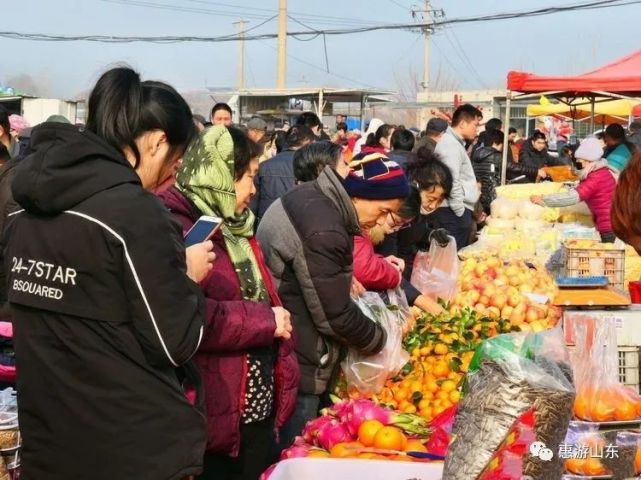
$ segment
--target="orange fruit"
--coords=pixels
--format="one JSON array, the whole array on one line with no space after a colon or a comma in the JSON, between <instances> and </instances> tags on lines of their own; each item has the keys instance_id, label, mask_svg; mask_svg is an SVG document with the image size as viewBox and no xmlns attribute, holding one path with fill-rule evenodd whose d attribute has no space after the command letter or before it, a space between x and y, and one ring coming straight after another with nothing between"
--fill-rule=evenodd
<instances>
[{"instance_id":1,"label":"orange fruit","mask_svg":"<svg viewBox=\"0 0 641 480\"><path fill-rule=\"evenodd\" d=\"M408 399L409 395L409 391L407 389L401 388L395 392L395 393L394 397L396 401L401 402Z\"/></svg>"},{"instance_id":2,"label":"orange fruit","mask_svg":"<svg viewBox=\"0 0 641 480\"><path fill-rule=\"evenodd\" d=\"M441 390L448 393L453 391L456 390L457 386L455 382L451 380L447 380L443 382L441 386Z\"/></svg>"},{"instance_id":3,"label":"orange fruit","mask_svg":"<svg viewBox=\"0 0 641 480\"><path fill-rule=\"evenodd\" d=\"M434 380L430 380L426 385L426 387L425 387L428 391L432 393L436 393L439 389L440 388L436 381Z\"/></svg>"},{"instance_id":4,"label":"orange fruit","mask_svg":"<svg viewBox=\"0 0 641 480\"><path fill-rule=\"evenodd\" d=\"M432 372L436 378L444 378L448 376L450 372L448 367L444 362L440 362L436 364L435 364L433 368L432 367Z\"/></svg>"},{"instance_id":5,"label":"orange fruit","mask_svg":"<svg viewBox=\"0 0 641 480\"><path fill-rule=\"evenodd\" d=\"M444 355L448 353L449 349L447 345L440 343L434 347L434 353L437 355Z\"/></svg>"},{"instance_id":6,"label":"orange fruit","mask_svg":"<svg viewBox=\"0 0 641 480\"><path fill-rule=\"evenodd\" d=\"M601 422L610 421L614 419L615 408L613 408L600 398L598 400L594 401L590 411L590 419L597 422Z\"/></svg>"},{"instance_id":7,"label":"orange fruit","mask_svg":"<svg viewBox=\"0 0 641 480\"><path fill-rule=\"evenodd\" d=\"M455 391L450 392L449 399L453 404L455 404L459 402L461 397L461 393L457 390L453 390Z\"/></svg>"},{"instance_id":8,"label":"orange fruit","mask_svg":"<svg viewBox=\"0 0 641 480\"><path fill-rule=\"evenodd\" d=\"M448 400L449 398L449 393L445 391L441 390L436 394L436 398L442 401L444 400Z\"/></svg>"},{"instance_id":9,"label":"orange fruit","mask_svg":"<svg viewBox=\"0 0 641 480\"><path fill-rule=\"evenodd\" d=\"M365 446L358 442L344 442L335 444L330 450L330 456L334 458L346 458L355 456L358 449L361 449Z\"/></svg>"},{"instance_id":10,"label":"orange fruit","mask_svg":"<svg viewBox=\"0 0 641 480\"><path fill-rule=\"evenodd\" d=\"M623 421L630 420L634 420L637 416L635 405L627 399L624 399L616 406L614 415L617 420Z\"/></svg>"},{"instance_id":11,"label":"orange fruit","mask_svg":"<svg viewBox=\"0 0 641 480\"><path fill-rule=\"evenodd\" d=\"M330 457L330 453L324 450L318 449L311 449L307 456L309 458L326 458Z\"/></svg>"},{"instance_id":12,"label":"orange fruit","mask_svg":"<svg viewBox=\"0 0 641 480\"><path fill-rule=\"evenodd\" d=\"M404 413L411 414L415 414L417 411L417 407L411 404L409 404L409 405L403 408L402 411Z\"/></svg>"},{"instance_id":13,"label":"orange fruit","mask_svg":"<svg viewBox=\"0 0 641 480\"><path fill-rule=\"evenodd\" d=\"M380 421L376 420L367 420L361 424L358 430L358 439L364 446L371 447L374 443L375 437L379 430L383 428L384 426Z\"/></svg>"},{"instance_id":14,"label":"orange fruit","mask_svg":"<svg viewBox=\"0 0 641 480\"><path fill-rule=\"evenodd\" d=\"M574 405L574 413L576 417L585 420L589 420L590 418L589 400L584 396L577 396Z\"/></svg>"},{"instance_id":15,"label":"orange fruit","mask_svg":"<svg viewBox=\"0 0 641 480\"><path fill-rule=\"evenodd\" d=\"M407 452L427 452L427 449L423 443L419 440L415 439L410 439L412 440L408 440L404 450Z\"/></svg>"},{"instance_id":16,"label":"orange fruit","mask_svg":"<svg viewBox=\"0 0 641 480\"><path fill-rule=\"evenodd\" d=\"M406 438L400 429L392 426L385 426L378 431L375 436L374 443L375 448L391 450L402 450L404 445L406 442Z\"/></svg>"},{"instance_id":17,"label":"orange fruit","mask_svg":"<svg viewBox=\"0 0 641 480\"><path fill-rule=\"evenodd\" d=\"M581 475L584 474L584 469L586 461L585 459L569 459L565 461L565 467L568 472Z\"/></svg>"},{"instance_id":18,"label":"orange fruit","mask_svg":"<svg viewBox=\"0 0 641 480\"><path fill-rule=\"evenodd\" d=\"M606 472L606 470L598 458L590 458L585 461L584 468L584 475L593 476L604 475Z\"/></svg>"}]
</instances>

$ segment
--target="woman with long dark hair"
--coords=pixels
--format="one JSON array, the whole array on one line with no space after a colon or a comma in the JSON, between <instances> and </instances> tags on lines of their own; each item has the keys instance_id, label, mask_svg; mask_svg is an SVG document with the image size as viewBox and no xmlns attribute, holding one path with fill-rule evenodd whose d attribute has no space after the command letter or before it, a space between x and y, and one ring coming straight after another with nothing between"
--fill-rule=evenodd
<instances>
[{"instance_id":1,"label":"woman with long dark hair","mask_svg":"<svg viewBox=\"0 0 641 480\"><path fill-rule=\"evenodd\" d=\"M196 133L189 106L169 84L142 80L131 68L113 68L102 75L89 97L87 129L60 123L45 123L32 130L32 153L16 169L12 192L21 209L11 216L3 238L4 272L9 278L1 283L13 311L15 348L17 358L20 426L22 437L22 477L26 480L93 479L182 480L201 472L206 435L205 416L187 401L182 381L191 377L188 361L196 351L202 338L205 303L197 284L212 267L211 244L199 244L190 256L190 281L181 232L165 208L151 192L174 174L175 166Z\"/></svg>"}]
</instances>

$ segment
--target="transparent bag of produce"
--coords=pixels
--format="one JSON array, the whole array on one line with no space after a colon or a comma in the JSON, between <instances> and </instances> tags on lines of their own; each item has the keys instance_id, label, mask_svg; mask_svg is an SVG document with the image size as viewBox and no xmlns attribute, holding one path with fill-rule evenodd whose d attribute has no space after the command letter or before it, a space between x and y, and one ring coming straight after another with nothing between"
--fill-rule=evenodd
<instances>
[{"instance_id":1,"label":"transparent bag of produce","mask_svg":"<svg viewBox=\"0 0 641 480\"><path fill-rule=\"evenodd\" d=\"M445 463L443 478L450 480L466 480L478 478L494 457L504 443L517 419L530 410L534 412L536 441L542 443L552 452L557 452L569 424L575 394L568 352L560 328L538 333L516 333L501 335L484 341L477 350L465 380L463 395L454 425L453 438ZM523 475L544 479L560 478L563 470L563 464L556 454L550 460L546 451L545 457L529 455L523 456Z\"/></svg>"},{"instance_id":2,"label":"transparent bag of produce","mask_svg":"<svg viewBox=\"0 0 641 480\"><path fill-rule=\"evenodd\" d=\"M366 292L354 300L364 314L377 323L386 331L387 337L386 343L382 351L375 355L365 356L354 349L350 348L345 359L341 365L348 387L352 387L364 394L374 394L379 393L388 378L396 375L409 359L409 354L402 349L402 326L395 311L389 309L385 304L379 294L372 292Z\"/></svg>"},{"instance_id":3,"label":"transparent bag of produce","mask_svg":"<svg viewBox=\"0 0 641 480\"><path fill-rule=\"evenodd\" d=\"M559 455L564 461L566 472L573 475L588 476L598 476L611 475L612 471L606 466L605 457L616 451L615 442L616 432L605 433L598 431L598 425L572 421L569 426L565 441L559 451Z\"/></svg>"},{"instance_id":4,"label":"transparent bag of produce","mask_svg":"<svg viewBox=\"0 0 641 480\"><path fill-rule=\"evenodd\" d=\"M389 309L396 313L403 335L412 330L415 323L415 318L411 311L406 295L401 286L400 286L393 290L388 290L386 293L387 297L388 309Z\"/></svg>"},{"instance_id":5,"label":"transparent bag of produce","mask_svg":"<svg viewBox=\"0 0 641 480\"><path fill-rule=\"evenodd\" d=\"M450 241L447 246L443 247L439 246L435 239L431 241L429 252L418 252L415 259L411 279L412 285L425 295L429 296L434 299L442 299L449 302L454 298L457 290L457 279L459 271L459 260L455 238L450 236Z\"/></svg>"},{"instance_id":6,"label":"transparent bag of produce","mask_svg":"<svg viewBox=\"0 0 641 480\"><path fill-rule=\"evenodd\" d=\"M626 421L634 420L640 417L641 409L641 398L635 390L620 383L618 378L619 366L616 326L616 319L612 317L595 318L589 315L578 315L573 317L574 336L576 344L573 362L577 388L577 394L574 406L574 415L581 420L597 422Z\"/></svg>"},{"instance_id":7,"label":"transparent bag of produce","mask_svg":"<svg viewBox=\"0 0 641 480\"><path fill-rule=\"evenodd\" d=\"M606 450L603 456L603 463L606 469L612 473L612 480L626 480L630 478L637 478L641 473L641 432L623 431L610 432L606 435L615 434L614 442L606 444L605 448Z\"/></svg>"}]
</instances>

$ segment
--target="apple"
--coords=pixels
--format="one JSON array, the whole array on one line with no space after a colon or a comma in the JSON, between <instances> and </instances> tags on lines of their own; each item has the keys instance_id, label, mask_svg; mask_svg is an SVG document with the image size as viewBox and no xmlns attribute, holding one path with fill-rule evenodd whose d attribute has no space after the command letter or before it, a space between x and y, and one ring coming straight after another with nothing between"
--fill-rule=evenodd
<instances>
[{"instance_id":1,"label":"apple","mask_svg":"<svg viewBox=\"0 0 641 480\"><path fill-rule=\"evenodd\" d=\"M495 269L501 266L502 264L501 260L496 256L492 256L494 257L490 257L485 261L486 265L490 268L494 268Z\"/></svg>"},{"instance_id":2,"label":"apple","mask_svg":"<svg viewBox=\"0 0 641 480\"><path fill-rule=\"evenodd\" d=\"M472 290L470 290L467 294L469 300L471 304L475 304L479 302L481 295L479 291L475 289Z\"/></svg>"},{"instance_id":3,"label":"apple","mask_svg":"<svg viewBox=\"0 0 641 480\"><path fill-rule=\"evenodd\" d=\"M491 267L489 267L486 272L485 274L485 278L486 277L493 281L497 276L497 272L495 268Z\"/></svg>"},{"instance_id":4,"label":"apple","mask_svg":"<svg viewBox=\"0 0 641 480\"><path fill-rule=\"evenodd\" d=\"M474 271L477 277L482 277L488 269L487 265L483 263L478 263L475 268Z\"/></svg>"},{"instance_id":5,"label":"apple","mask_svg":"<svg viewBox=\"0 0 641 480\"><path fill-rule=\"evenodd\" d=\"M521 285L520 284L519 291L524 294L527 293L532 293L533 291L532 285L525 283Z\"/></svg>"},{"instance_id":6,"label":"apple","mask_svg":"<svg viewBox=\"0 0 641 480\"><path fill-rule=\"evenodd\" d=\"M495 282L496 285L504 286L509 284L509 280L508 277L503 274L501 274L496 277Z\"/></svg>"},{"instance_id":7,"label":"apple","mask_svg":"<svg viewBox=\"0 0 641 480\"><path fill-rule=\"evenodd\" d=\"M474 307L474 310L481 316L485 315L486 311L486 305L485 305L481 303L477 303Z\"/></svg>"},{"instance_id":8,"label":"apple","mask_svg":"<svg viewBox=\"0 0 641 480\"><path fill-rule=\"evenodd\" d=\"M518 311L519 310L513 310L509 318L510 323L515 326L516 326L520 325L524 323L525 317L522 311Z\"/></svg>"},{"instance_id":9,"label":"apple","mask_svg":"<svg viewBox=\"0 0 641 480\"><path fill-rule=\"evenodd\" d=\"M505 294L501 293L496 293L492 298L491 296L490 305L497 308L501 310L506 306L507 302L507 297Z\"/></svg>"},{"instance_id":10,"label":"apple","mask_svg":"<svg viewBox=\"0 0 641 480\"><path fill-rule=\"evenodd\" d=\"M508 305L505 305L501 311L501 318L507 319L511 319L510 318L514 310L514 308Z\"/></svg>"},{"instance_id":11,"label":"apple","mask_svg":"<svg viewBox=\"0 0 641 480\"><path fill-rule=\"evenodd\" d=\"M487 308L487 314L490 318L495 319L500 319L501 317L501 311L495 306L491 306Z\"/></svg>"},{"instance_id":12,"label":"apple","mask_svg":"<svg viewBox=\"0 0 641 480\"><path fill-rule=\"evenodd\" d=\"M482 291L482 295L491 298L496 295L497 291L496 287L492 284L491 283L486 285L484 289Z\"/></svg>"},{"instance_id":13,"label":"apple","mask_svg":"<svg viewBox=\"0 0 641 480\"><path fill-rule=\"evenodd\" d=\"M526 312L525 317L526 322L529 323L539 320L539 314L535 308L530 307Z\"/></svg>"},{"instance_id":14,"label":"apple","mask_svg":"<svg viewBox=\"0 0 641 480\"><path fill-rule=\"evenodd\" d=\"M490 301L488 296L484 295L481 295L478 301L478 304L482 305L485 307L489 306Z\"/></svg>"}]
</instances>

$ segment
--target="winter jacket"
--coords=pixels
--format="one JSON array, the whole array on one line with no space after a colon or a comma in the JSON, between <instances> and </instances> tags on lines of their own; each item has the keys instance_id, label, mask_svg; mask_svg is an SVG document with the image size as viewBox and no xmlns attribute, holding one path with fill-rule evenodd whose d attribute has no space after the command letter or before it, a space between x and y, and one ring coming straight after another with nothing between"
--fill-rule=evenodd
<instances>
[{"instance_id":1,"label":"winter jacket","mask_svg":"<svg viewBox=\"0 0 641 480\"><path fill-rule=\"evenodd\" d=\"M240 446L240 429L247 373L247 354L249 349L277 344L278 352L275 364L275 425L278 429L289 419L295 407L298 384L300 376L292 341L274 341L274 334L276 325L271 305L242 299L239 279L225 246L222 234L217 234L213 239L216 258L212 271L200 284L206 297L207 311L203 340L194 358L203 380L208 428L207 451L237 457ZM182 226L185 234L200 216L198 209L174 186L159 196ZM269 274L261 256L259 261L263 268L266 286L274 298L274 305L279 303Z\"/></svg>"},{"instance_id":2,"label":"winter jacket","mask_svg":"<svg viewBox=\"0 0 641 480\"><path fill-rule=\"evenodd\" d=\"M205 416L187 401L176 367L188 362L200 344L206 305L199 288L186 275L185 253L181 231L158 199L143 188L137 175L123 155L94 134L71 125L46 123L33 129L32 142L33 153L17 165L12 188L14 198L24 210L12 215L2 240L4 266L1 296L10 301L14 319L14 339L18 365L19 415L23 444L21 456L23 480L97 479L178 480L201 472L206 436ZM180 369L183 378L188 365Z\"/></svg>"},{"instance_id":3,"label":"winter jacket","mask_svg":"<svg viewBox=\"0 0 641 480\"><path fill-rule=\"evenodd\" d=\"M637 131L637 132L632 133L627 136L627 141L633 145L638 149L641 148L641 131Z\"/></svg>"},{"instance_id":4,"label":"winter jacket","mask_svg":"<svg viewBox=\"0 0 641 480\"><path fill-rule=\"evenodd\" d=\"M369 238L367 232L354 236L354 246L353 259L354 277L363 285L366 290L379 291L394 289L399 286L401 278L400 272L381 255L376 254L372 242Z\"/></svg>"},{"instance_id":5,"label":"winter jacket","mask_svg":"<svg viewBox=\"0 0 641 480\"><path fill-rule=\"evenodd\" d=\"M436 146L435 152L443 162L447 165L451 172L453 177L453 185L451 193L442 206L449 206L454 213L461 218L466 208L473 212L476 203L479 197L476 178L472 166L471 161L466 152L463 141L454 131L450 126Z\"/></svg>"},{"instance_id":6,"label":"winter jacket","mask_svg":"<svg viewBox=\"0 0 641 480\"><path fill-rule=\"evenodd\" d=\"M416 300L421 293L406 279L399 274L398 270L386 261L384 255L377 253L371 239L365 234L354 236L354 276L367 290L376 291L380 291L393 290L400 286L407 298L409 305L413 305ZM385 256L392 255L400 257L397 251L392 251ZM387 244L387 246L396 245L396 242ZM394 234L385 238L395 237Z\"/></svg>"},{"instance_id":7,"label":"winter jacket","mask_svg":"<svg viewBox=\"0 0 641 480\"><path fill-rule=\"evenodd\" d=\"M434 139L427 135L425 135L419 139L418 139L412 151L415 153L422 147L425 147L432 153L436 150L437 143Z\"/></svg>"},{"instance_id":8,"label":"winter jacket","mask_svg":"<svg viewBox=\"0 0 641 480\"><path fill-rule=\"evenodd\" d=\"M525 141L519 155L519 163L526 167L535 168L538 170L546 166L553 166L557 164L556 160L550 156L546 147L541 151L534 149L531 141Z\"/></svg>"},{"instance_id":9,"label":"winter jacket","mask_svg":"<svg viewBox=\"0 0 641 480\"><path fill-rule=\"evenodd\" d=\"M0 234L3 232L10 213L14 212L20 209L20 208L13 198L11 187L15 173L15 168L19 162L18 158L12 158L0 168Z\"/></svg>"},{"instance_id":10,"label":"winter jacket","mask_svg":"<svg viewBox=\"0 0 641 480\"><path fill-rule=\"evenodd\" d=\"M387 153L387 157L391 160L395 162L405 171L407 165L415 155L408 151L394 150Z\"/></svg>"},{"instance_id":11,"label":"winter jacket","mask_svg":"<svg viewBox=\"0 0 641 480\"><path fill-rule=\"evenodd\" d=\"M340 359L341 346L350 346L366 354L372 354L381 350L387 340L384 330L361 312L350 296L353 273L353 237L361 232L355 209L342 184L342 180L330 167L326 167L316 181L300 185L285 195L267 211L258 229L257 236L265 254L266 261L277 281L279 295L285 308L291 313L296 339L296 349L301 371L300 392L308 394L323 394Z\"/></svg>"},{"instance_id":12,"label":"winter jacket","mask_svg":"<svg viewBox=\"0 0 641 480\"><path fill-rule=\"evenodd\" d=\"M612 232L610 213L611 207L616 186L616 181L609 169L604 167L590 172L584 180L580 182L576 189L580 199L586 203L592 213L595 225L597 229L600 233L607 233Z\"/></svg>"},{"instance_id":13,"label":"winter jacket","mask_svg":"<svg viewBox=\"0 0 641 480\"><path fill-rule=\"evenodd\" d=\"M253 199L251 205L251 209L260 220L271 204L293 188L296 184L296 180L294 175L293 164L294 150L286 150L265 161L260 164L258 174L255 180L257 193Z\"/></svg>"},{"instance_id":14,"label":"winter jacket","mask_svg":"<svg viewBox=\"0 0 641 480\"><path fill-rule=\"evenodd\" d=\"M496 197L496 186L501 184L501 175L502 153L492 147L481 147L474 152L472 163L477 180L481 183L481 192L480 201L486 214L490 214L490 204Z\"/></svg>"},{"instance_id":15,"label":"winter jacket","mask_svg":"<svg viewBox=\"0 0 641 480\"><path fill-rule=\"evenodd\" d=\"M620 144L609 153L607 154L606 158L608 162L608 166L617 173L620 173L627 165L632 155L632 153L626 144Z\"/></svg>"}]
</instances>

